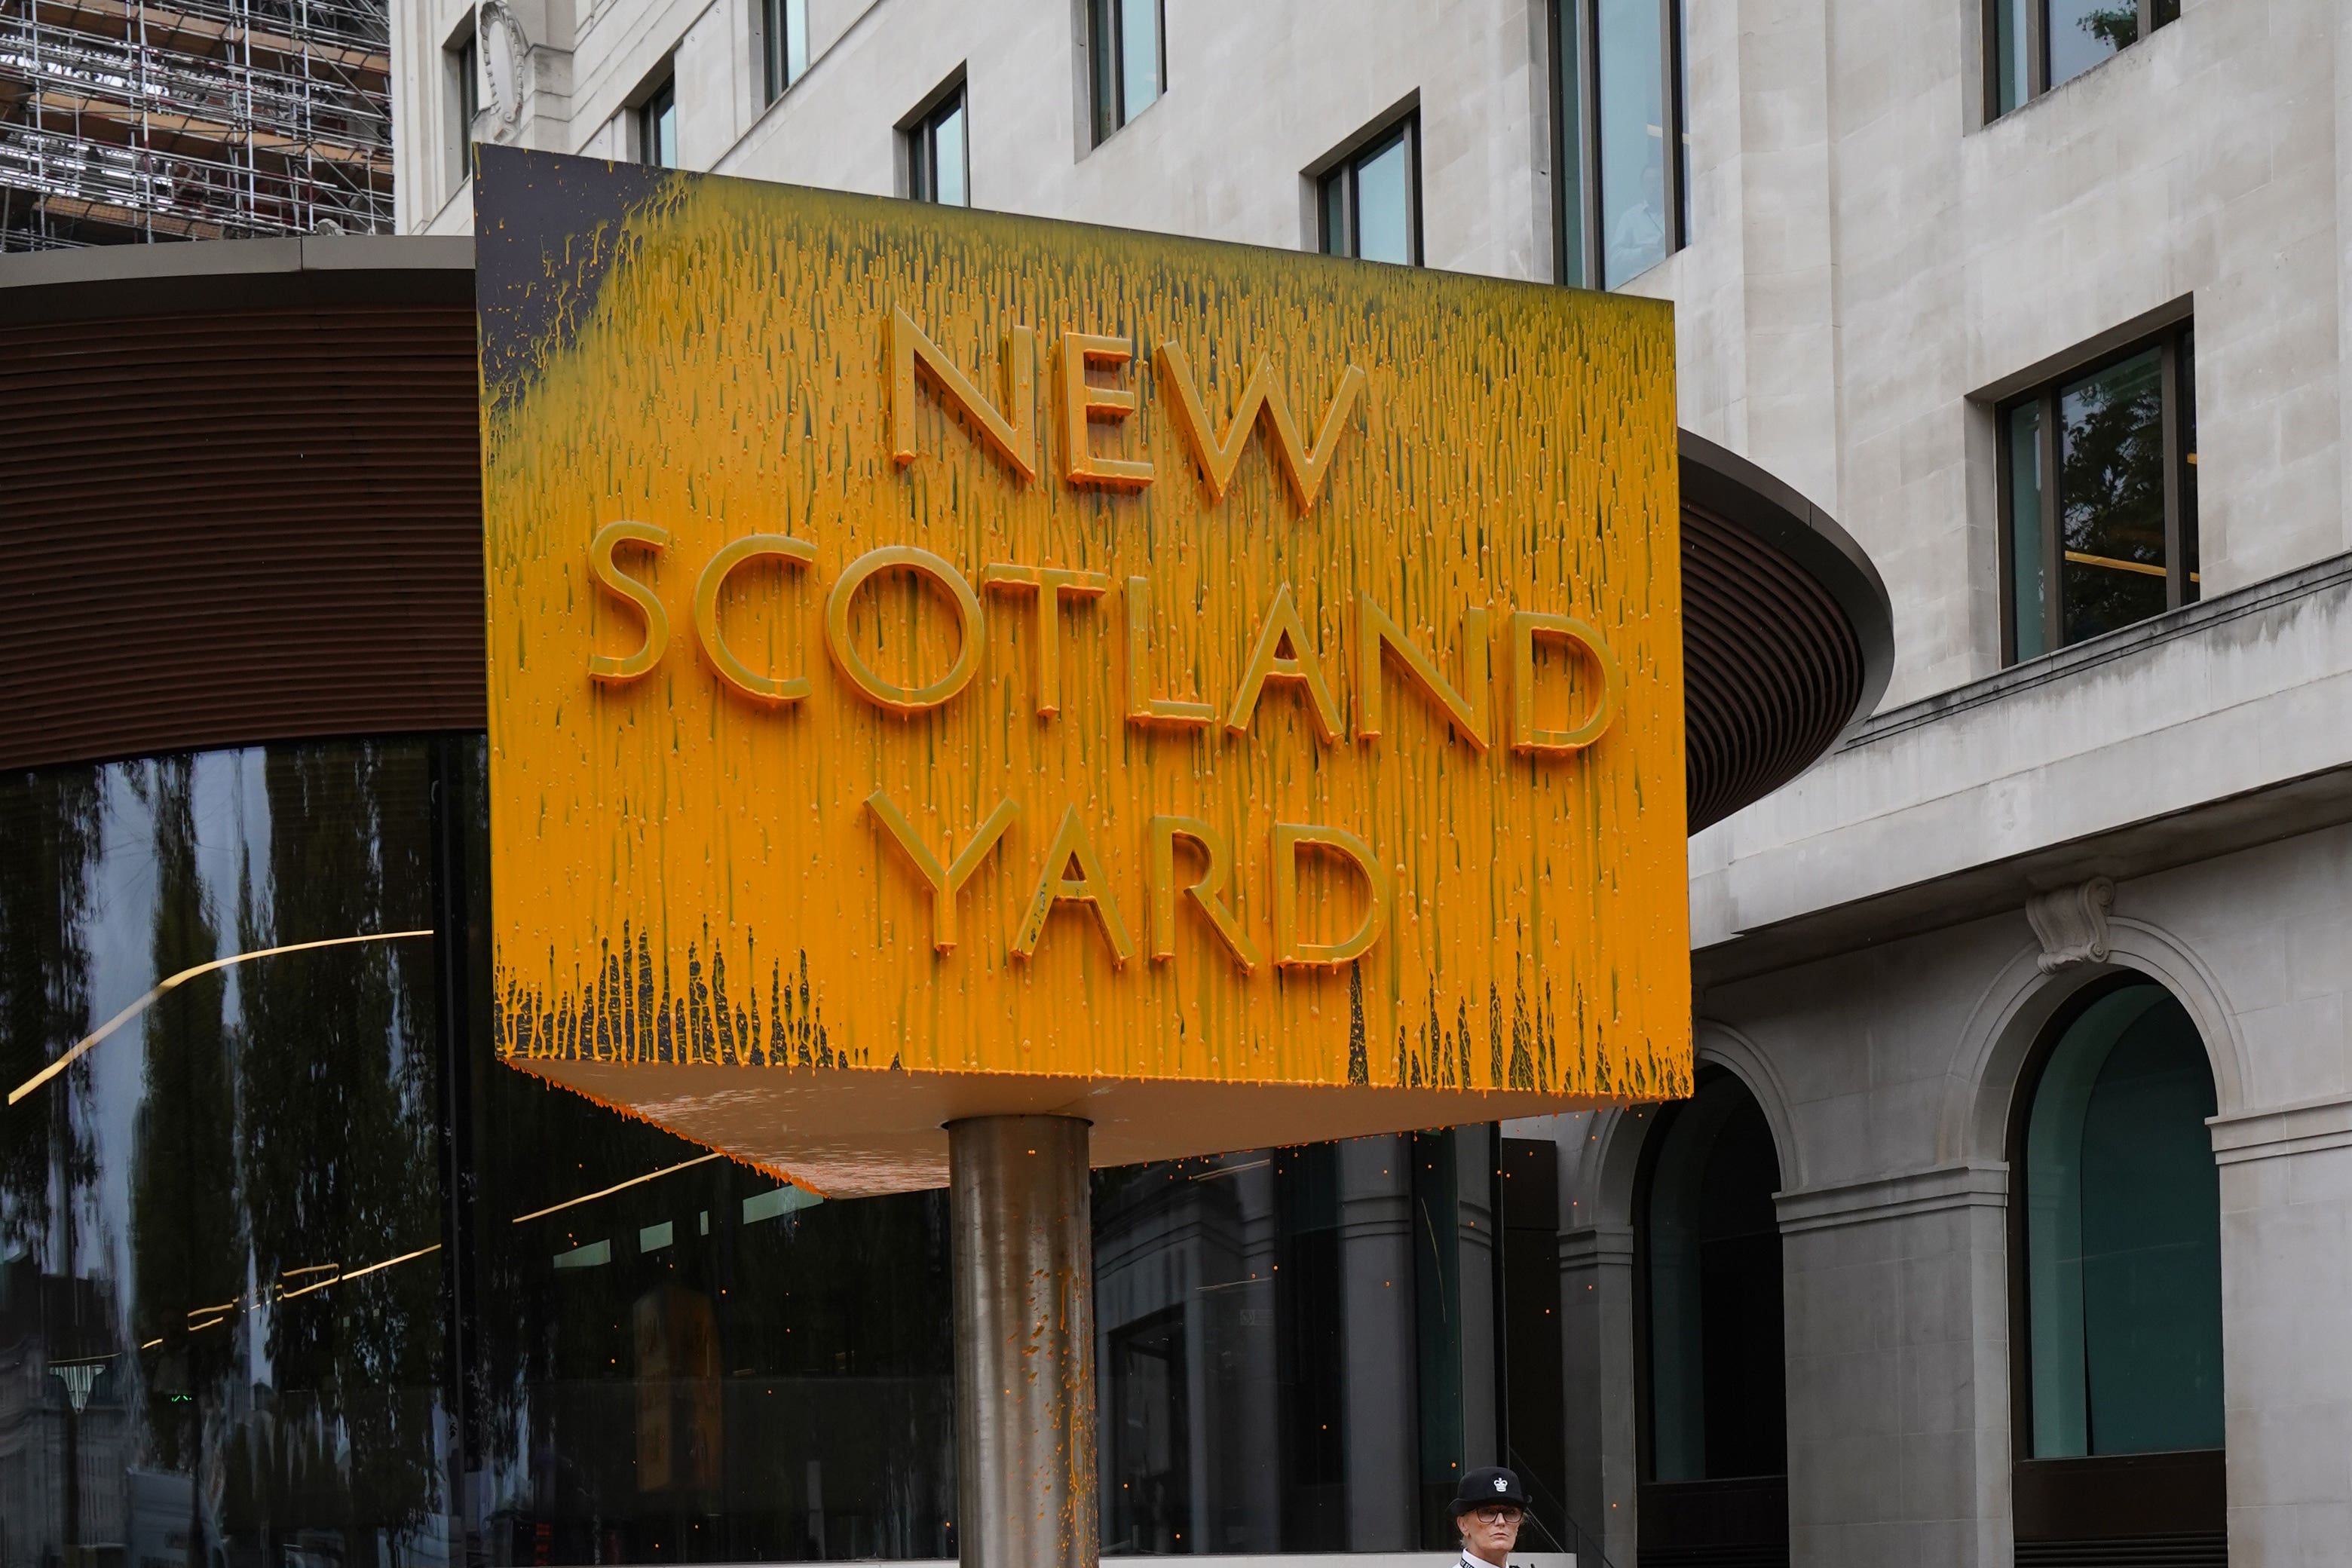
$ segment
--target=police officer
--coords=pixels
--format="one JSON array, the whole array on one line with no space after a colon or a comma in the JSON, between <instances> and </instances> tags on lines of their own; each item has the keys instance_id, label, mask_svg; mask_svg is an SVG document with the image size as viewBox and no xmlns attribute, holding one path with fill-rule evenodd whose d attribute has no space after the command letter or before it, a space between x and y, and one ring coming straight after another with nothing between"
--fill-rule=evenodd
<instances>
[{"instance_id":1,"label":"police officer","mask_svg":"<svg viewBox=\"0 0 2352 1568\"><path fill-rule=\"evenodd\" d=\"M1507 1468L1488 1468L1470 1471L1462 1480L1454 1503L1454 1520L1462 1542L1461 1568L1505 1568L1507 1556L1515 1544L1526 1504L1516 1473Z\"/></svg>"}]
</instances>

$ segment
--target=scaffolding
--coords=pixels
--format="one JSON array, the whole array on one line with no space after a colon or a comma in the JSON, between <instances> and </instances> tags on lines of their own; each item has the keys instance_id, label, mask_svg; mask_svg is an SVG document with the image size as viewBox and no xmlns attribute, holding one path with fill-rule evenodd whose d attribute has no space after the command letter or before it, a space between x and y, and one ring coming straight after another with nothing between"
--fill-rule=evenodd
<instances>
[{"instance_id":1,"label":"scaffolding","mask_svg":"<svg viewBox=\"0 0 2352 1568\"><path fill-rule=\"evenodd\" d=\"M331 232L389 233L393 224L389 0L0 0L0 251L176 238L239 238Z\"/></svg>"}]
</instances>

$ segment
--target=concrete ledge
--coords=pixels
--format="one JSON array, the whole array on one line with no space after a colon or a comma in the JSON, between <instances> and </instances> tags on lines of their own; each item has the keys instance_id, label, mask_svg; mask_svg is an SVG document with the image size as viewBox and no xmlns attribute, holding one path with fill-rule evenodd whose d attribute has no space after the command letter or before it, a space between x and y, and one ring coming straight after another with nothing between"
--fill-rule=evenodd
<instances>
[{"instance_id":1,"label":"concrete ledge","mask_svg":"<svg viewBox=\"0 0 2352 1568\"><path fill-rule=\"evenodd\" d=\"M2302 1102L2274 1109L2215 1117L2209 1121L2217 1163L2223 1165L2352 1146L2352 1096Z\"/></svg>"},{"instance_id":2,"label":"concrete ledge","mask_svg":"<svg viewBox=\"0 0 2352 1568\"><path fill-rule=\"evenodd\" d=\"M2009 1186L2007 1165L1973 1163L1925 1169L1886 1177L1777 1194L1776 1204L1783 1236L1969 1207L2006 1208Z\"/></svg>"},{"instance_id":3,"label":"concrete ledge","mask_svg":"<svg viewBox=\"0 0 2352 1568\"><path fill-rule=\"evenodd\" d=\"M2101 873L2122 879L2352 819L2352 555L2339 555L1874 718L1808 775L1692 840L1692 926L1703 984L1713 984L2023 906L2030 891Z\"/></svg>"},{"instance_id":4,"label":"concrete ledge","mask_svg":"<svg viewBox=\"0 0 2352 1568\"><path fill-rule=\"evenodd\" d=\"M1635 1255L1635 1232L1630 1227L1609 1227L1563 1231L1558 1237L1558 1261L1562 1271L1615 1264L1630 1265Z\"/></svg>"}]
</instances>

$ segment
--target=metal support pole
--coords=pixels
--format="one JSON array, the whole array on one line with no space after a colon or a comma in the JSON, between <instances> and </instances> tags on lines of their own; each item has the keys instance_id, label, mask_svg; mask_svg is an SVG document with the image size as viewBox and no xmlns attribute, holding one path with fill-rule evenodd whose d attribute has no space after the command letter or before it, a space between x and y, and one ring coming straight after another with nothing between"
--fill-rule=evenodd
<instances>
[{"instance_id":1,"label":"metal support pole","mask_svg":"<svg viewBox=\"0 0 2352 1568\"><path fill-rule=\"evenodd\" d=\"M962 1568L1092 1568L1098 1556L1088 1122L1060 1116L1001 1116L949 1122L959 1517Z\"/></svg>"}]
</instances>

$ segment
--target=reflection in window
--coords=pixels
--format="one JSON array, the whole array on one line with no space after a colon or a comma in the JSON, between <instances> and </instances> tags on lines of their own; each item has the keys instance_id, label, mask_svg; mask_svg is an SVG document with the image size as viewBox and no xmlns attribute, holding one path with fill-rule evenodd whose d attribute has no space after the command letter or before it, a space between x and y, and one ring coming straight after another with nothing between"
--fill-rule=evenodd
<instances>
[{"instance_id":1,"label":"reflection in window","mask_svg":"<svg viewBox=\"0 0 2352 1568\"><path fill-rule=\"evenodd\" d=\"M1681 0L1557 0L1554 9L1556 159L1561 282L1615 288L1654 266L1688 241L1690 220L1685 26Z\"/></svg>"},{"instance_id":2,"label":"reflection in window","mask_svg":"<svg viewBox=\"0 0 2352 1568\"><path fill-rule=\"evenodd\" d=\"M1787 1468L1780 1237L1773 1200L1780 1174L1770 1130L1758 1103L1738 1079L1719 1070L1706 1075L1693 1099L1674 1109L1658 1132L1642 1208L1647 1315L1650 1480L1669 1482L1781 1475Z\"/></svg>"},{"instance_id":3,"label":"reflection in window","mask_svg":"<svg viewBox=\"0 0 2352 1568\"><path fill-rule=\"evenodd\" d=\"M2011 404L2000 415L2004 478L2000 493L2005 544L2009 657L2022 660L2147 618L2198 598L2194 492L2193 343L2186 328L2166 340Z\"/></svg>"},{"instance_id":4,"label":"reflection in window","mask_svg":"<svg viewBox=\"0 0 2352 1568\"><path fill-rule=\"evenodd\" d=\"M86 1562L109 1547L144 1567L261 1561L297 1540L315 1559L369 1564L444 1551L453 1510L444 1444L444 1259L436 1139L437 1072L433 944L409 940L273 956L184 983L0 1117L0 1429L19 1435L6 1518L11 1562ZM163 976L238 952L331 936L434 926L428 748L406 743L276 748L17 775L0 784L0 1078L16 1086Z\"/></svg>"},{"instance_id":5,"label":"reflection in window","mask_svg":"<svg viewBox=\"0 0 2352 1568\"><path fill-rule=\"evenodd\" d=\"M809 63L807 0L760 0L761 36L765 100L772 102L804 74Z\"/></svg>"},{"instance_id":6,"label":"reflection in window","mask_svg":"<svg viewBox=\"0 0 2352 1568\"><path fill-rule=\"evenodd\" d=\"M1255 1553L1409 1550L1452 1545L1449 1503L1465 1464L1490 1463L1497 1415L1487 1398L1495 1368L1490 1129L1474 1129L1240 1153L1097 1172L1093 1194L1104 1552L1113 1553ZM1523 1391L1536 1419L1556 1419L1559 1394L1529 1384Z\"/></svg>"},{"instance_id":7,"label":"reflection in window","mask_svg":"<svg viewBox=\"0 0 2352 1568\"><path fill-rule=\"evenodd\" d=\"M2200 1038L2185 1010L2158 984L2137 980L2099 994L2060 1033L2032 1087L2022 1164L2032 1456L2045 1458L2220 1448L2223 1442L2218 1173L2205 1121L2215 1112L2215 1089Z\"/></svg>"},{"instance_id":8,"label":"reflection in window","mask_svg":"<svg viewBox=\"0 0 2352 1568\"><path fill-rule=\"evenodd\" d=\"M646 165L664 168L678 167L677 111L674 78L665 79L636 110L639 161Z\"/></svg>"},{"instance_id":9,"label":"reflection in window","mask_svg":"<svg viewBox=\"0 0 2352 1568\"><path fill-rule=\"evenodd\" d=\"M1419 181L1416 119L1409 116L1340 161L1320 177L1321 248L1326 254L1410 265L1420 261Z\"/></svg>"},{"instance_id":10,"label":"reflection in window","mask_svg":"<svg viewBox=\"0 0 2352 1568\"><path fill-rule=\"evenodd\" d=\"M1163 20L1160 0L1090 0L1088 14L1094 79L1095 140L1099 142L1153 104L1163 89Z\"/></svg>"},{"instance_id":11,"label":"reflection in window","mask_svg":"<svg viewBox=\"0 0 2352 1568\"><path fill-rule=\"evenodd\" d=\"M1990 0L1988 111L1992 116L2008 113L2032 99L2084 73L2140 39L2147 32L2179 19L2179 0Z\"/></svg>"},{"instance_id":12,"label":"reflection in window","mask_svg":"<svg viewBox=\"0 0 2352 1568\"><path fill-rule=\"evenodd\" d=\"M88 1564L118 1546L138 1568L226 1568L290 1561L347 1568L765 1562L958 1555L949 1231L944 1194L828 1201L497 1062L496 999L467 980L489 973L486 745L458 739L286 746L0 778L0 1089L26 1082L163 975L260 947L375 931L440 934L263 957L184 983L0 1116L0 1436L23 1440L0 1473L8 1563ZM1100 1172L1094 1186L1104 1544L1126 1552L1399 1551L1450 1545L1449 1500L1463 1468L1492 1460L1516 1400L1527 1428L1558 1421L1559 1377L1511 1335L1558 1336L1557 1310L1498 1310L1494 1130L1478 1127ZM1554 1535L1571 1536L1559 1490L1513 1449ZM1556 1286L1556 1216L1519 1237Z\"/></svg>"},{"instance_id":13,"label":"reflection in window","mask_svg":"<svg viewBox=\"0 0 2352 1568\"><path fill-rule=\"evenodd\" d=\"M970 205L965 88L960 83L905 132L908 153L909 194L915 200L958 206Z\"/></svg>"},{"instance_id":14,"label":"reflection in window","mask_svg":"<svg viewBox=\"0 0 2352 1568\"><path fill-rule=\"evenodd\" d=\"M486 1304L478 1332L485 1514L495 1563L565 1563L955 1557L949 1239L943 1193L829 1202L515 1071L490 1066L478 1111L478 1289Z\"/></svg>"}]
</instances>

